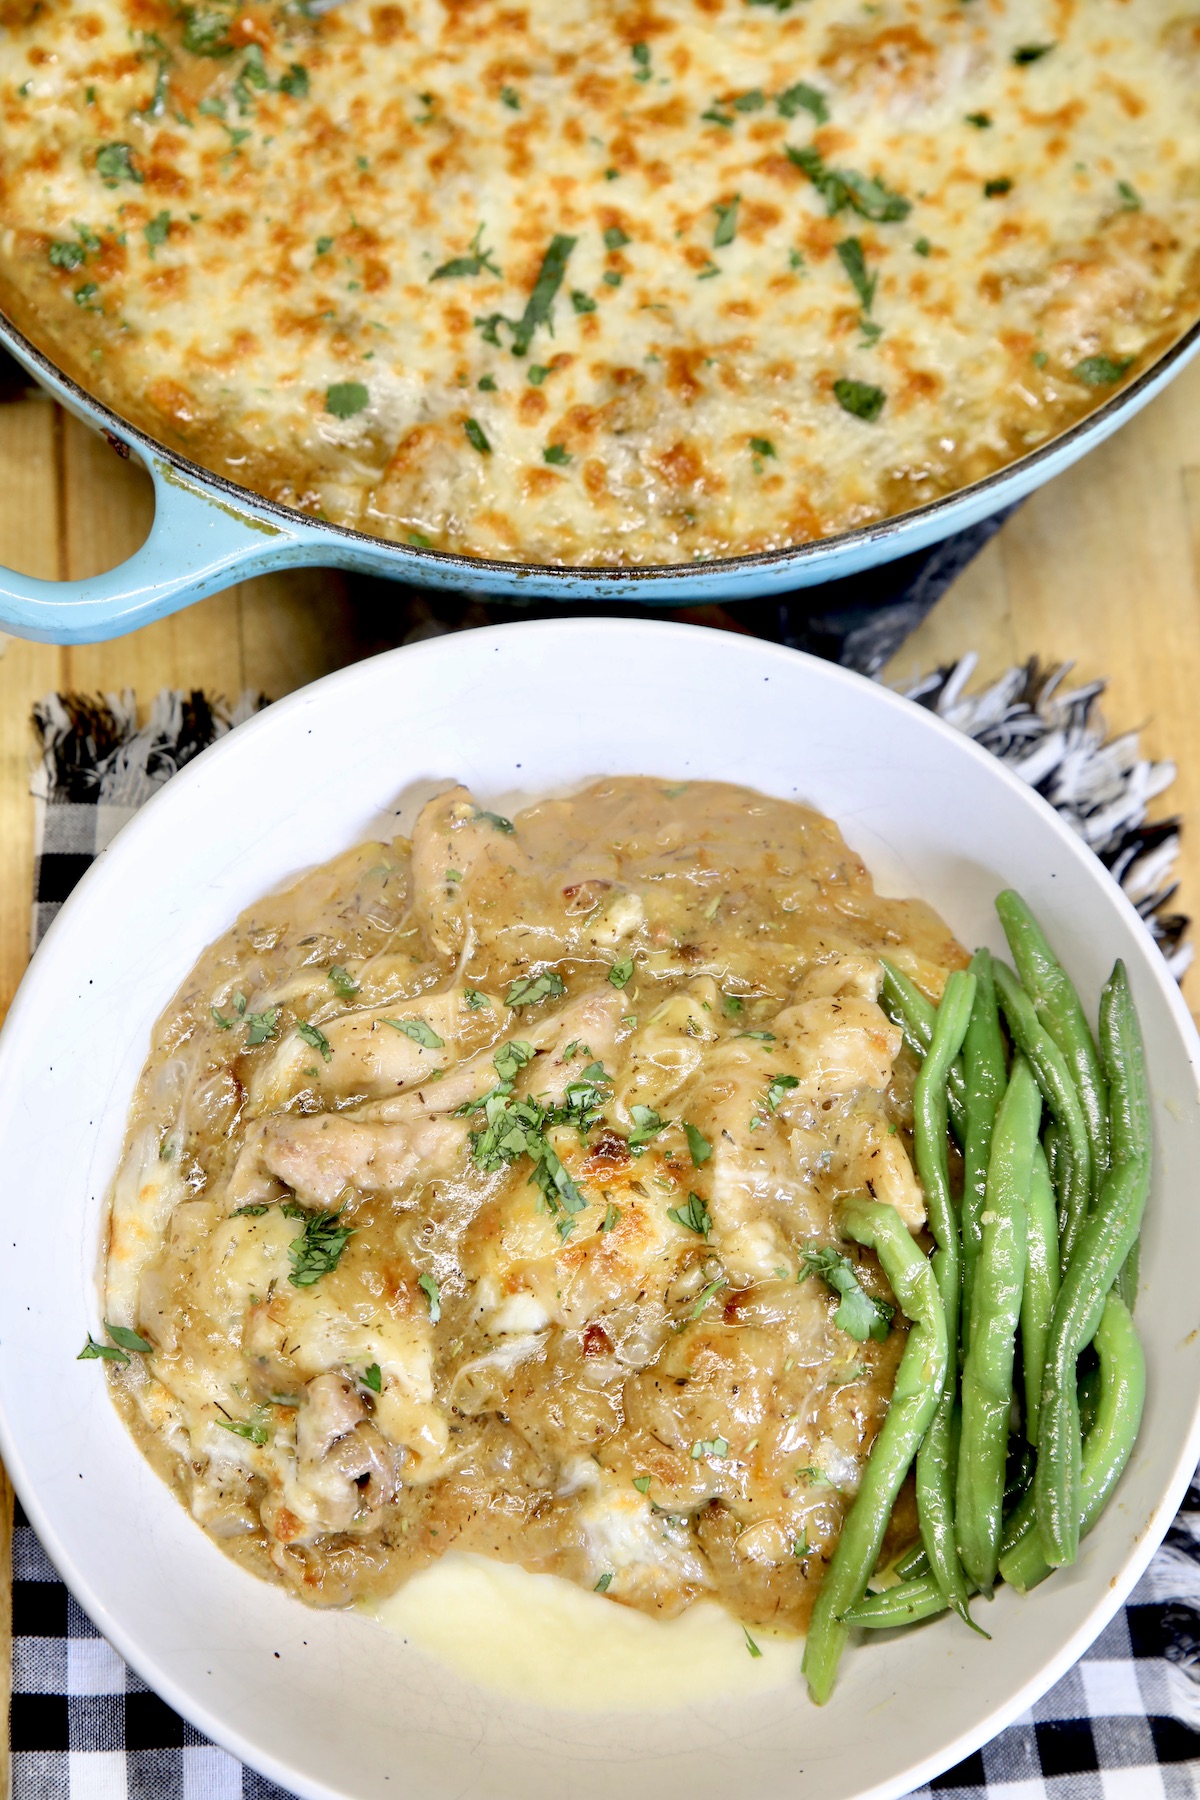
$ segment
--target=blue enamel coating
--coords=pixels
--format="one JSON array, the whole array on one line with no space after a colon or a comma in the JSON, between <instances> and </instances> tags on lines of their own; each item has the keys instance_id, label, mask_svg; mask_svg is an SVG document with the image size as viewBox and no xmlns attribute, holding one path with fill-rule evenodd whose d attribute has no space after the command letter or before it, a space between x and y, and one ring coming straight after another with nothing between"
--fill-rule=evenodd
<instances>
[{"instance_id":1,"label":"blue enamel coating","mask_svg":"<svg viewBox=\"0 0 1200 1800\"><path fill-rule=\"evenodd\" d=\"M122 635L245 578L288 567L319 565L381 575L412 584L505 600L607 601L669 607L771 595L835 580L922 549L1012 504L1079 459L1139 411L1200 351L1200 322L1134 383L1060 438L985 480L907 514L865 529L782 552L707 563L636 569L559 569L470 558L402 546L301 516L207 472L159 445L82 391L0 315L0 343L65 407L146 466L155 486L155 517L148 539L132 557L113 570L75 582L48 581L0 569L0 628L19 637L64 644L101 641Z\"/></svg>"}]
</instances>

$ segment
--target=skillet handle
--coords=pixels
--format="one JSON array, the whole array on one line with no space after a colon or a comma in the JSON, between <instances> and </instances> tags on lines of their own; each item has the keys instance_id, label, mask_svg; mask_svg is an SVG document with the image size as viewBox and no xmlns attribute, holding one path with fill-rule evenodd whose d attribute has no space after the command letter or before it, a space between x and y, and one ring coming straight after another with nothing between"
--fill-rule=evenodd
<instances>
[{"instance_id":1,"label":"skillet handle","mask_svg":"<svg viewBox=\"0 0 1200 1800\"><path fill-rule=\"evenodd\" d=\"M318 534L301 536L278 521L242 508L183 476L167 462L154 457L148 467L155 487L155 515L145 543L119 567L75 582L46 580L0 568L0 630L25 639L64 645L105 641L168 615L239 580L280 567L335 559Z\"/></svg>"}]
</instances>

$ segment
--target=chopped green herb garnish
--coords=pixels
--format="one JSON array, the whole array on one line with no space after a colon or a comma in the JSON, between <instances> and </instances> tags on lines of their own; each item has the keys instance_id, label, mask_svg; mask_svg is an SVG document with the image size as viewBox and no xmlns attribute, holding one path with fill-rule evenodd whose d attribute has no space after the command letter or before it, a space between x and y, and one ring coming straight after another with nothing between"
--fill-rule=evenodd
<instances>
[{"instance_id":1,"label":"chopped green herb garnish","mask_svg":"<svg viewBox=\"0 0 1200 1800\"><path fill-rule=\"evenodd\" d=\"M318 1028L306 1021L300 1021L297 1025L297 1033L299 1037L313 1048L317 1049L325 1062L332 1061L333 1051L328 1040Z\"/></svg>"},{"instance_id":2,"label":"chopped green herb garnish","mask_svg":"<svg viewBox=\"0 0 1200 1800\"><path fill-rule=\"evenodd\" d=\"M281 1008L276 1007L259 1013L249 1013L245 1015L248 1028L247 1047L256 1047L278 1036L278 1024Z\"/></svg>"},{"instance_id":3,"label":"chopped green herb garnish","mask_svg":"<svg viewBox=\"0 0 1200 1800\"><path fill-rule=\"evenodd\" d=\"M774 97L777 110L784 118L793 118L801 110L805 110L820 124L827 122L829 115L828 108L824 95L817 89L803 82L798 82Z\"/></svg>"},{"instance_id":4,"label":"chopped green herb garnish","mask_svg":"<svg viewBox=\"0 0 1200 1800\"><path fill-rule=\"evenodd\" d=\"M643 1496L646 1495L651 1484L651 1477L648 1475L644 1475L633 1478L633 1485Z\"/></svg>"},{"instance_id":5,"label":"chopped green herb garnish","mask_svg":"<svg viewBox=\"0 0 1200 1800\"><path fill-rule=\"evenodd\" d=\"M591 313L597 309L597 303L594 298L579 290L573 290L571 294L572 305L577 314Z\"/></svg>"},{"instance_id":6,"label":"chopped green herb garnish","mask_svg":"<svg viewBox=\"0 0 1200 1800\"><path fill-rule=\"evenodd\" d=\"M607 1571L601 1575L595 1584L593 1591L597 1593L606 1593L613 1579L613 1572Z\"/></svg>"},{"instance_id":7,"label":"chopped green herb garnish","mask_svg":"<svg viewBox=\"0 0 1200 1800\"><path fill-rule=\"evenodd\" d=\"M429 278L432 281L448 278L476 276L485 271L499 277L503 273L493 260L493 252L482 247L481 239L484 226L480 223L471 241L468 253L450 260L436 268Z\"/></svg>"},{"instance_id":8,"label":"chopped green herb garnish","mask_svg":"<svg viewBox=\"0 0 1200 1800\"><path fill-rule=\"evenodd\" d=\"M708 1440L697 1440L691 1445L690 1454L692 1460L698 1460L706 1456L722 1460L728 1457L729 1449L728 1442L721 1437Z\"/></svg>"},{"instance_id":9,"label":"chopped green herb garnish","mask_svg":"<svg viewBox=\"0 0 1200 1800\"><path fill-rule=\"evenodd\" d=\"M849 206L862 216L879 223L900 221L907 217L911 209L911 202L893 191L877 178L864 176L854 171L829 169L814 146L798 148L789 145L785 147L787 157L809 177L825 202L828 214L832 216Z\"/></svg>"},{"instance_id":10,"label":"chopped green herb garnish","mask_svg":"<svg viewBox=\"0 0 1200 1800\"><path fill-rule=\"evenodd\" d=\"M787 1092L798 1087L800 1082L795 1075L781 1073L772 1078L765 1093L764 1101L769 1113L775 1113Z\"/></svg>"},{"instance_id":11,"label":"chopped green herb garnish","mask_svg":"<svg viewBox=\"0 0 1200 1800\"><path fill-rule=\"evenodd\" d=\"M747 1628L743 1626L744 1637L747 1649L752 1658L761 1658L762 1652L760 1648L751 1636Z\"/></svg>"},{"instance_id":12,"label":"chopped green herb garnish","mask_svg":"<svg viewBox=\"0 0 1200 1800\"><path fill-rule=\"evenodd\" d=\"M49 261L53 266L69 271L73 271L84 263L86 256L86 251L83 245L67 241L56 241L51 244L49 251Z\"/></svg>"},{"instance_id":13,"label":"chopped green herb garnish","mask_svg":"<svg viewBox=\"0 0 1200 1800\"><path fill-rule=\"evenodd\" d=\"M96 1342L89 1333L84 1349L78 1354L77 1360L88 1360L101 1359L128 1365L131 1357L121 1347Z\"/></svg>"},{"instance_id":14,"label":"chopped green herb garnish","mask_svg":"<svg viewBox=\"0 0 1200 1800\"><path fill-rule=\"evenodd\" d=\"M115 142L101 147L97 152L95 168L108 187L115 187L121 180L142 184L144 177L132 161L134 153L131 145L125 142Z\"/></svg>"},{"instance_id":15,"label":"chopped green herb garnish","mask_svg":"<svg viewBox=\"0 0 1200 1800\"><path fill-rule=\"evenodd\" d=\"M470 1010L490 1009L490 1001L485 994L475 988L465 987L464 992L464 1000Z\"/></svg>"},{"instance_id":16,"label":"chopped green herb garnish","mask_svg":"<svg viewBox=\"0 0 1200 1800\"><path fill-rule=\"evenodd\" d=\"M482 427L475 418L467 418L464 423L464 432L472 447L481 454L491 454L491 445Z\"/></svg>"},{"instance_id":17,"label":"chopped green herb garnish","mask_svg":"<svg viewBox=\"0 0 1200 1800\"><path fill-rule=\"evenodd\" d=\"M546 447L543 451L543 460L548 464L560 466L565 466L571 463L572 459L571 455L562 444L553 444Z\"/></svg>"},{"instance_id":18,"label":"chopped green herb garnish","mask_svg":"<svg viewBox=\"0 0 1200 1800\"><path fill-rule=\"evenodd\" d=\"M798 1560L803 1560L811 1554L811 1548L808 1542L806 1530L802 1528L801 1536L792 1543L792 1555Z\"/></svg>"},{"instance_id":19,"label":"chopped green herb garnish","mask_svg":"<svg viewBox=\"0 0 1200 1800\"><path fill-rule=\"evenodd\" d=\"M640 82L646 82L650 80L651 74L651 53L648 45L643 42L636 42L631 47L631 55L635 65L634 80Z\"/></svg>"},{"instance_id":20,"label":"chopped green herb garnish","mask_svg":"<svg viewBox=\"0 0 1200 1800\"><path fill-rule=\"evenodd\" d=\"M711 1144L695 1126L685 1121L683 1127L694 1167L700 1167L711 1158L712 1150Z\"/></svg>"},{"instance_id":21,"label":"chopped green herb garnish","mask_svg":"<svg viewBox=\"0 0 1200 1800\"><path fill-rule=\"evenodd\" d=\"M978 129L986 129L992 127L993 121L988 113L979 111L966 114L965 121Z\"/></svg>"},{"instance_id":22,"label":"chopped green herb garnish","mask_svg":"<svg viewBox=\"0 0 1200 1800\"><path fill-rule=\"evenodd\" d=\"M278 90L292 98L299 99L307 97L310 85L308 72L302 64L292 63L278 82Z\"/></svg>"},{"instance_id":23,"label":"chopped green herb garnish","mask_svg":"<svg viewBox=\"0 0 1200 1800\"><path fill-rule=\"evenodd\" d=\"M687 1317L688 1321L693 1321L699 1318L711 1298L724 1287L728 1285L728 1277L721 1276L708 1283L702 1291Z\"/></svg>"},{"instance_id":24,"label":"chopped green herb garnish","mask_svg":"<svg viewBox=\"0 0 1200 1800\"><path fill-rule=\"evenodd\" d=\"M343 966L334 964L328 971L328 978L338 995L343 998L350 998L359 991L359 986Z\"/></svg>"},{"instance_id":25,"label":"chopped green herb garnish","mask_svg":"<svg viewBox=\"0 0 1200 1800\"><path fill-rule=\"evenodd\" d=\"M512 110L519 110L521 103L519 94L512 86L505 85L500 88L500 98L502 103Z\"/></svg>"},{"instance_id":26,"label":"chopped green herb garnish","mask_svg":"<svg viewBox=\"0 0 1200 1800\"><path fill-rule=\"evenodd\" d=\"M548 365L536 364L529 367L527 378L530 384L536 386L541 386L553 371Z\"/></svg>"},{"instance_id":27,"label":"chopped green herb garnish","mask_svg":"<svg viewBox=\"0 0 1200 1800\"><path fill-rule=\"evenodd\" d=\"M99 292L99 286L95 283L90 282L82 285L74 291L73 298L75 305L82 307L90 307L91 302Z\"/></svg>"},{"instance_id":28,"label":"chopped green herb garnish","mask_svg":"<svg viewBox=\"0 0 1200 1800\"><path fill-rule=\"evenodd\" d=\"M432 1275L425 1273L418 1278L418 1285L426 1295L428 1300L430 1321L434 1324L439 1322L441 1314L440 1288L438 1283Z\"/></svg>"},{"instance_id":29,"label":"chopped green herb garnish","mask_svg":"<svg viewBox=\"0 0 1200 1800\"><path fill-rule=\"evenodd\" d=\"M985 197L1001 197L1011 192L1013 185L1012 180L1006 176L993 178L986 181L983 190Z\"/></svg>"},{"instance_id":30,"label":"chopped green herb garnish","mask_svg":"<svg viewBox=\"0 0 1200 1800\"><path fill-rule=\"evenodd\" d=\"M518 1008L536 1004L548 997L560 997L565 991L565 985L561 976L555 970L546 970L536 975L517 978L511 985L504 1002L511 1008Z\"/></svg>"},{"instance_id":31,"label":"chopped green herb garnish","mask_svg":"<svg viewBox=\"0 0 1200 1800\"><path fill-rule=\"evenodd\" d=\"M270 1210L268 1203L251 1203L235 1209L234 1217L248 1216L253 1217L262 1217Z\"/></svg>"},{"instance_id":32,"label":"chopped green herb garnish","mask_svg":"<svg viewBox=\"0 0 1200 1800\"><path fill-rule=\"evenodd\" d=\"M616 225L606 228L603 235L606 248L611 252L618 250L628 244L631 240L621 227Z\"/></svg>"},{"instance_id":33,"label":"chopped green herb garnish","mask_svg":"<svg viewBox=\"0 0 1200 1800\"><path fill-rule=\"evenodd\" d=\"M293 1268L289 1278L290 1283L298 1287L311 1286L319 1279L336 1268L350 1236L354 1234L354 1228L338 1225L340 1213L305 1213L305 1230L290 1243L288 1253Z\"/></svg>"},{"instance_id":34,"label":"chopped green herb garnish","mask_svg":"<svg viewBox=\"0 0 1200 1800\"><path fill-rule=\"evenodd\" d=\"M322 256L328 253L333 246L335 239L331 236L321 236L316 240L315 247L315 252L318 257Z\"/></svg>"},{"instance_id":35,"label":"chopped green herb garnish","mask_svg":"<svg viewBox=\"0 0 1200 1800\"><path fill-rule=\"evenodd\" d=\"M737 230L737 219L740 202L740 195L735 195L729 204L714 203L714 210L717 215L717 223L714 231L713 246L717 248L729 246L735 239Z\"/></svg>"},{"instance_id":36,"label":"chopped green herb garnish","mask_svg":"<svg viewBox=\"0 0 1200 1800\"><path fill-rule=\"evenodd\" d=\"M775 1041L775 1034L766 1030L746 1030L735 1035L740 1039L745 1039L768 1043Z\"/></svg>"},{"instance_id":37,"label":"chopped green herb garnish","mask_svg":"<svg viewBox=\"0 0 1200 1800\"><path fill-rule=\"evenodd\" d=\"M772 442L764 438L750 437L749 446L754 455L759 457L776 459L776 452Z\"/></svg>"},{"instance_id":38,"label":"chopped green herb garnish","mask_svg":"<svg viewBox=\"0 0 1200 1800\"><path fill-rule=\"evenodd\" d=\"M601 1232L611 1231L619 1221L621 1217L621 1211L615 1204L610 1202L607 1207L599 1228Z\"/></svg>"},{"instance_id":39,"label":"chopped green herb garnish","mask_svg":"<svg viewBox=\"0 0 1200 1800\"><path fill-rule=\"evenodd\" d=\"M840 406L846 411L866 422L873 422L878 419L886 401L886 394L879 387L847 378L840 378L833 383L833 392Z\"/></svg>"},{"instance_id":40,"label":"chopped green herb garnish","mask_svg":"<svg viewBox=\"0 0 1200 1800\"><path fill-rule=\"evenodd\" d=\"M728 994L722 994L723 1009L727 1016L735 1018L741 1015L744 1010L744 1002L739 996Z\"/></svg>"},{"instance_id":41,"label":"chopped green herb garnish","mask_svg":"<svg viewBox=\"0 0 1200 1800\"><path fill-rule=\"evenodd\" d=\"M913 245L913 249L915 253L923 257L927 257L931 254L932 246L929 240L925 237L921 237L916 240Z\"/></svg>"},{"instance_id":42,"label":"chopped green herb garnish","mask_svg":"<svg viewBox=\"0 0 1200 1800\"><path fill-rule=\"evenodd\" d=\"M1112 385L1121 379L1133 362L1133 358L1114 359L1104 355L1095 355L1086 358L1076 364L1071 372L1075 378L1090 386Z\"/></svg>"},{"instance_id":43,"label":"chopped green herb garnish","mask_svg":"<svg viewBox=\"0 0 1200 1800\"><path fill-rule=\"evenodd\" d=\"M854 1264L846 1257L831 1247L801 1253L805 1273L817 1273L842 1299L835 1315L835 1323L860 1343L870 1338L881 1343L887 1338L895 1308L888 1303L874 1298L861 1285Z\"/></svg>"},{"instance_id":44,"label":"chopped green herb garnish","mask_svg":"<svg viewBox=\"0 0 1200 1800\"><path fill-rule=\"evenodd\" d=\"M1141 210L1143 204L1140 196L1135 188L1126 180L1122 179L1117 182L1117 190L1122 202L1122 210L1131 211Z\"/></svg>"},{"instance_id":45,"label":"chopped green herb garnish","mask_svg":"<svg viewBox=\"0 0 1200 1800\"><path fill-rule=\"evenodd\" d=\"M125 1351L141 1354L153 1353L154 1346L136 1331L131 1328L114 1324L105 1319L104 1329L113 1342Z\"/></svg>"},{"instance_id":46,"label":"chopped green herb garnish","mask_svg":"<svg viewBox=\"0 0 1200 1800\"><path fill-rule=\"evenodd\" d=\"M609 970L607 979L614 988L623 989L627 986L634 973L634 961L632 957L627 957L616 961Z\"/></svg>"},{"instance_id":47,"label":"chopped green herb garnish","mask_svg":"<svg viewBox=\"0 0 1200 1800\"><path fill-rule=\"evenodd\" d=\"M344 420L354 416L366 408L370 398L368 388L358 381L335 383L327 389L325 397L325 410L334 417Z\"/></svg>"},{"instance_id":48,"label":"chopped green herb garnish","mask_svg":"<svg viewBox=\"0 0 1200 1800\"><path fill-rule=\"evenodd\" d=\"M376 1394L380 1394L382 1390L382 1377L380 1365L372 1362L364 1371L362 1377L363 1384Z\"/></svg>"},{"instance_id":49,"label":"chopped green herb garnish","mask_svg":"<svg viewBox=\"0 0 1200 1800\"><path fill-rule=\"evenodd\" d=\"M1013 63L1019 66L1031 64L1051 53L1056 46L1052 43L1045 44L1031 44L1019 46L1013 51L1012 58Z\"/></svg>"},{"instance_id":50,"label":"chopped green herb garnish","mask_svg":"<svg viewBox=\"0 0 1200 1800\"><path fill-rule=\"evenodd\" d=\"M473 815L474 821L483 821L488 823L496 830L507 836L515 835L515 827L511 820L494 812L477 808Z\"/></svg>"},{"instance_id":51,"label":"chopped green herb garnish","mask_svg":"<svg viewBox=\"0 0 1200 1800\"><path fill-rule=\"evenodd\" d=\"M606 270L602 277L603 282L610 287L621 287L623 280L623 275L620 271L612 270Z\"/></svg>"},{"instance_id":52,"label":"chopped green herb garnish","mask_svg":"<svg viewBox=\"0 0 1200 1800\"><path fill-rule=\"evenodd\" d=\"M260 1447L264 1446L268 1441L269 1433L266 1424L261 1418L254 1420L238 1420L218 1419L213 1422L220 1427Z\"/></svg>"},{"instance_id":53,"label":"chopped green herb garnish","mask_svg":"<svg viewBox=\"0 0 1200 1800\"><path fill-rule=\"evenodd\" d=\"M164 210L160 212L144 226L143 233L152 261L157 247L168 241L170 226L170 213Z\"/></svg>"},{"instance_id":54,"label":"chopped green herb garnish","mask_svg":"<svg viewBox=\"0 0 1200 1800\"><path fill-rule=\"evenodd\" d=\"M665 1128L665 1122L654 1109L642 1104L635 1104L630 1109L630 1114L634 1124L634 1129L628 1139L629 1147L636 1152L647 1144Z\"/></svg>"},{"instance_id":55,"label":"chopped green herb garnish","mask_svg":"<svg viewBox=\"0 0 1200 1800\"><path fill-rule=\"evenodd\" d=\"M680 1226L700 1236L707 1237L711 1229L712 1220L708 1207L702 1198L694 1193L689 1193L687 1207L668 1208L667 1216Z\"/></svg>"},{"instance_id":56,"label":"chopped green herb garnish","mask_svg":"<svg viewBox=\"0 0 1200 1800\"><path fill-rule=\"evenodd\" d=\"M414 1016L399 1019L386 1019L381 1021L404 1035L423 1048L436 1049L444 1047L444 1042L424 1019Z\"/></svg>"},{"instance_id":57,"label":"chopped green herb garnish","mask_svg":"<svg viewBox=\"0 0 1200 1800\"><path fill-rule=\"evenodd\" d=\"M210 1013L212 1018L218 1029L224 1031L232 1029L234 1021L229 1019L225 1018L214 1004L210 1008Z\"/></svg>"},{"instance_id":58,"label":"chopped green herb garnish","mask_svg":"<svg viewBox=\"0 0 1200 1800\"><path fill-rule=\"evenodd\" d=\"M493 1062L501 1082L511 1083L521 1069L533 1060L535 1053L533 1046L526 1041L514 1040L500 1046L493 1054Z\"/></svg>"},{"instance_id":59,"label":"chopped green herb garnish","mask_svg":"<svg viewBox=\"0 0 1200 1800\"><path fill-rule=\"evenodd\" d=\"M761 89L755 88L741 93L734 97L732 103L737 112L748 113L762 110L765 105L765 95Z\"/></svg>"},{"instance_id":60,"label":"chopped green herb garnish","mask_svg":"<svg viewBox=\"0 0 1200 1800\"><path fill-rule=\"evenodd\" d=\"M544 255L538 275L521 319L514 321L499 313L474 319L485 341L500 345L499 329L503 324L511 334L511 353L521 357L527 353L534 334L539 327L546 326L553 336L552 317L553 301L564 278L566 265L577 241L575 237L563 234L555 234Z\"/></svg>"},{"instance_id":61,"label":"chopped green herb garnish","mask_svg":"<svg viewBox=\"0 0 1200 1800\"><path fill-rule=\"evenodd\" d=\"M836 247L838 256L861 302L864 312L870 313L877 286L877 276L868 276L861 241L856 235L842 241Z\"/></svg>"}]
</instances>

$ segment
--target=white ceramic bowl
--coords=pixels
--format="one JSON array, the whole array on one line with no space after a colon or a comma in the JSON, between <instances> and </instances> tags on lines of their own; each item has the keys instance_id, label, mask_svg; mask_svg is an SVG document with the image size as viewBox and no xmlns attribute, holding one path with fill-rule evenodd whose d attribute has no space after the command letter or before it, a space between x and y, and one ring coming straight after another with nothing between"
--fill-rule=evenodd
<instances>
[{"instance_id":1,"label":"white ceramic bowl","mask_svg":"<svg viewBox=\"0 0 1200 1800\"><path fill-rule=\"evenodd\" d=\"M1150 938L1108 875L1040 799L978 749L917 707L831 666L742 637L653 622L573 621L514 625L435 640L355 666L285 700L228 737L170 782L87 875L39 950L0 1038L0 1165L6 1170L0 1322L0 1447L23 1502L49 1553L102 1632L167 1700L205 1732L288 1789L310 1798L506 1800L604 1800L650 1782L657 1800L725 1800L731 1790L782 1800L802 1777L806 1800L896 1797L966 1755L1022 1711L1075 1660L1129 1592L1178 1506L1199 1450L1200 1341L1194 1272L1200 1257L1197 1034ZM411 811L433 788L457 777L500 806L621 771L725 779L811 802L836 819L886 891L927 897L966 943L1001 943L990 902L1012 884L1032 903L1086 996L1095 996L1116 955L1127 960L1147 1042L1157 1137L1156 1177L1145 1232L1139 1317L1149 1364L1149 1397L1141 1439L1115 1499L1076 1563L1024 1601L1004 1589L988 1614L990 1644L945 1621L848 1653L833 1703L817 1711L798 1690L651 1715L554 1712L476 1689L361 1616L312 1612L242 1572L215 1549L142 1460L108 1400L99 1368L74 1357L98 1319L95 1274L103 1205L152 1023L203 947L261 892Z\"/></svg>"}]
</instances>

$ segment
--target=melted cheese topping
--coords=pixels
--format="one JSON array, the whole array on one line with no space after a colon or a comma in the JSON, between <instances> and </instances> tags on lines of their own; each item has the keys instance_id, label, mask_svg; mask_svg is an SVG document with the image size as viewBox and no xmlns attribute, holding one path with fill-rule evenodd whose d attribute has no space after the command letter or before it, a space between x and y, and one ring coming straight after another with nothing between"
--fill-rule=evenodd
<instances>
[{"instance_id":1,"label":"melted cheese topping","mask_svg":"<svg viewBox=\"0 0 1200 1800\"><path fill-rule=\"evenodd\" d=\"M837 1323L838 1297L809 1269L804 1253L836 1242L839 1197L868 1189L920 1229L925 1203L907 1153L913 1067L877 1001L884 949L935 996L963 953L927 907L880 897L832 824L804 808L725 785L625 778L529 808L510 823L455 788L426 805L410 842L365 845L256 906L205 954L157 1026L112 1195L105 1317L140 1332L153 1349L112 1373L118 1398L143 1445L203 1526L233 1554L317 1604L380 1598L453 1548L558 1576L657 1619L716 1598L749 1623L801 1627L885 1408L905 1335L901 1318L860 1342ZM889 1299L875 1258L846 1246L867 1292ZM914 1529L901 1505L894 1534Z\"/></svg>"},{"instance_id":2,"label":"melted cheese topping","mask_svg":"<svg viewBox=\"0 0 1200 1800\"><path fill-rule=\"evenodd\" d=\"M869 9L843 0L464 0L346 1L316 21L290 6L232 0L2 0L0 21L0 302L86 386L193 459L288 504L396 541L493 557L575 565L663 563L788 547L908 509L1007 463L1094 407L1191 322L1200 276L1200 13L1177 0L884 0Z\"/></svg>"}]
</instances>

